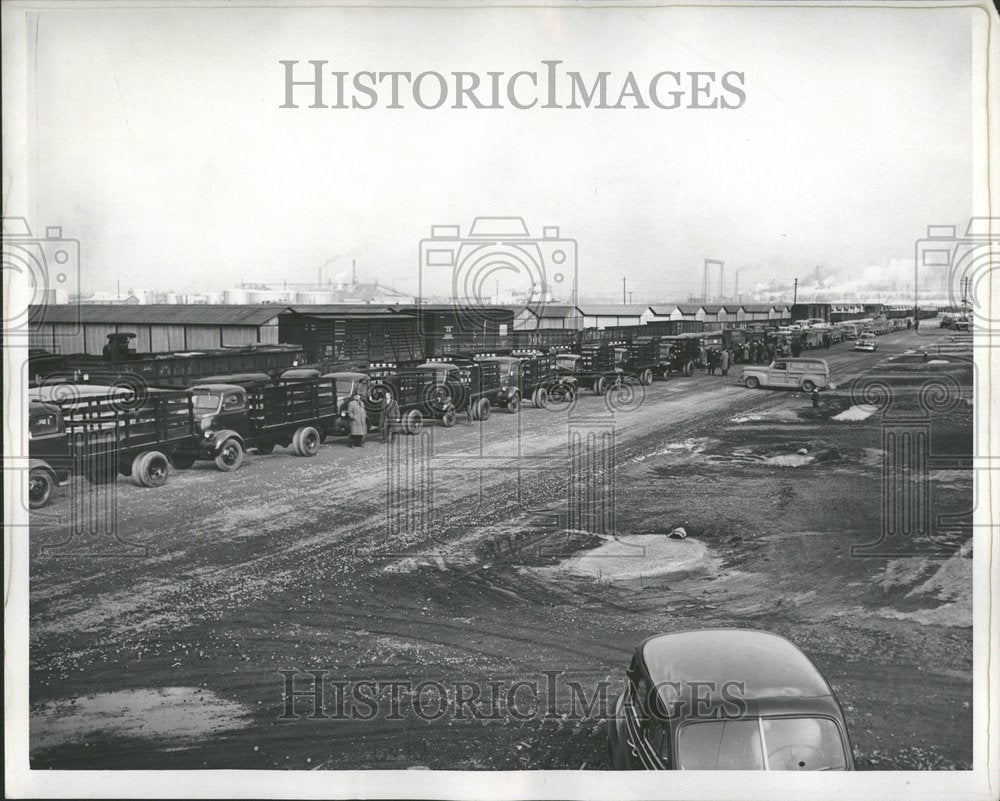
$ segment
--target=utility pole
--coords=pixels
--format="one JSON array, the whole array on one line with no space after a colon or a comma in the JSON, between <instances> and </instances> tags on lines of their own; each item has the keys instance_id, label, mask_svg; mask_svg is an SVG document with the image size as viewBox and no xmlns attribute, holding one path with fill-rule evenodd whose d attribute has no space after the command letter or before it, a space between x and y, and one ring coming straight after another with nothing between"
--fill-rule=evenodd
<instances>
[{"instance_id":1,"label":"utility pole","mask_svg":"<svg viewBox=\"0 0 1000 801\"><path fill-rule=\"evenodd\" d=\"M623 304L627 304L626 281L626 277L623 276L622 281L622 300Z\"/></svg>"},{"instance_id":2,"label":"utility pole","mask_svg":"<svg viewBox=\"0 0 1000 801\"><path fill-rule=\"evenodd\" d=\"M797 292L798 278L794 278L793 301L793 305L798 302L797 301Z\"/></svg>"},{"instance_id":3,"label":"utility pole","mask_svg":"<svg viewBox=\"0 0 1000 801\"><path fill-rule=\"evenodd\" d=\"M631 304L632 304L633 291L629 291L628 294L628 303Z\"/></svg>"}]
</instances>

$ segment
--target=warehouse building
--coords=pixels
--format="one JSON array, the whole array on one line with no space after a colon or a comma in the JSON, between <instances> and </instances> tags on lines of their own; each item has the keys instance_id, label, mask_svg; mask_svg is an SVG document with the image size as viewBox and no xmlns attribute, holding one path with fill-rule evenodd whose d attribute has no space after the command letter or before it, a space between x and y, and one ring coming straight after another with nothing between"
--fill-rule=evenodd
<instances>
[{"instance_id":1,"label":"warehouse building","mask_svg":"<svg viewBox=\"0 0 1000 801\"><path fill-rule=\"evenodd\" d=\"M589 305L580 304L578 307L583 316L583 328L602 328L641 325L645 324L654 317L648 305L631 304L615 305Z\"/></svg>"},{"instance_id":2,"label":"warehouse building","mask_svg":"<svg viewBox=\"0 0 1000 801\"><path fill-rule=\"evenodd\" d=\"M83 353L102 355L108 334L130 332L137 335L129 345L138 353L203 350L215 348L256 344L277 344L279 340L279 316L282 306L178 305L174 304L152 305L81 305L72 304L32 306L29 313L29 347L59 354Z\"/></svg>"},{"instance_id":3,"label":"warehouse building","mask_svg":"<svg viewBox=\"0 0 1000 801\"><path fill-rule=\"evenodd\" d=\"M514 317L514 330L581 330L584 326L584 316L582 311L575 305L543 303L525 308Z\"/></svg>"}]
</instances>

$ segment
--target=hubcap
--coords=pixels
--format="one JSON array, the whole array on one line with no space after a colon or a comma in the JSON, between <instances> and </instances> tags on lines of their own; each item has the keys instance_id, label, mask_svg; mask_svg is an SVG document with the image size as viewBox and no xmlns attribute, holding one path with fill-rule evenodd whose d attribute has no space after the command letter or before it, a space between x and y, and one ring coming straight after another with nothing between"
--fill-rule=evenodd
<instances>
[{"instance_id":1,"label":"hubcap","mask_svg":"<svg viewBox=\"0 0 1000 801\"><path fill-rule=\"evenodd\" d=\"M47 483L44 479L38 478L33 478L29 480L29 498L37 500L43 498L46 492Z\"/></svg>"},{"instance_id":2,"label":"hubcap","mask_svg":"<svg viewBox=\"0 0 1000 801\"><path fill-rule=\"evenodd\" d=\"M230 465L234 463L236 459L236 450L234 446L230 446L225 448L223 452L223 459L226 464Z\"/></svg>"}]
</instances>

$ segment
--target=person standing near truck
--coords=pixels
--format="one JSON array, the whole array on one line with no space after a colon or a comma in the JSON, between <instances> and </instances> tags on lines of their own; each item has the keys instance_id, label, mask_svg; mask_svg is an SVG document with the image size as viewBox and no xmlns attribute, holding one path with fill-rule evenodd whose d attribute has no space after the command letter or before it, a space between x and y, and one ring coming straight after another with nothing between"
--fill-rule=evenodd
<instances>
[{"instance_id":1,"label":"person standing near truck","mask_svg":"<svg viewBox=\"0 0 1000 801\"><path fill-rule=\"evenodd\" d=\"M724 348L719 354L719 364L722 377L727 375L730 363L730 355L729 350Z\"/></svg>"},{"instance_id":2,"label":"person standing near truck","mask_svg":"<svg viewBox=\"0 0 1000 801\"><path fill-rule=\"evenodd\" d=\"M400 413L399 406L394 396L389 394L386 398L381 414L379 425L382 437L383 444L388 444L398 431L398 424L400 417Z\"/></svg>"},{"instance_id":3,"label":"person standing near truck","mask_svg":"<svg viewBox=\"0 0 1000 801\"><path fill-rule=\"evenodd\" d=\"M364 436L367 432L367 420L366 411L359 392L355 392L348 406L347 415L351 422L350 427L350 443L351 447L363 447Z\"/></svg>"}]
</instances>

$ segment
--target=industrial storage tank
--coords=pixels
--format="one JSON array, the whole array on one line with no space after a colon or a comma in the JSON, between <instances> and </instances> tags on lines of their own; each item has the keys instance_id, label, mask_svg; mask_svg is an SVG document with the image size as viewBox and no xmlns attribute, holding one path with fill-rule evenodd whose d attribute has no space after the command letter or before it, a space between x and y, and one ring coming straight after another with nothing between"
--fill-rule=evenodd
<instances>
[{"instance_id":1,"label":"industrial storage tank","mask_svg":"<svg viewBox=\"0 0 1000 801\"><path fill-rule=\"evenodd\" d=\"M240 305L245 305L249 303L249 291L242 289L232 289L228 290L223 290L223 304Z\"/></svg>"},{"instance_id":2,"label":"industrial storage tank","mask_svg":"<svg viewBox=\"0 0 1000 801\"><path fill-rule=\"evenodd\" d=\"M337 303L337 293L333 291L301 291L296 293L295 303L306 305L324 304L328 305Z\"/></svg>"}]
</instances>

